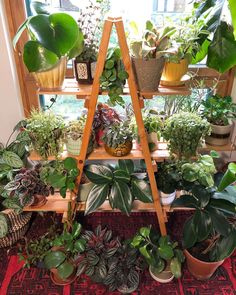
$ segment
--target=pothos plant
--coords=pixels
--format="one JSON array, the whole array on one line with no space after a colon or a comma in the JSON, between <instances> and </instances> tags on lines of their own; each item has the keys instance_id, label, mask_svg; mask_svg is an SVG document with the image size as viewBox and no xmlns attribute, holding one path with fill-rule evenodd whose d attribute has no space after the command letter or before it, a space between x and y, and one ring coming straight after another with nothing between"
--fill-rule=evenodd
<instances>
[{"instance_id":1,"label":"pothos plant","mask_svg":"<svg viewBox=\"0 0 236 295\"><path fill-rule=\"evenodd\" d=\"M151 226L145 227L140 228L138 233L134 237L131 243L132 246L138 249L141 254L152 269L155 270L155 273L160 273L164 270L168 263L170 264L170 269L172 273L176 278L180 278L182 273L181 270L181 264L184 262L185 258L182 252L178 247L178 243L171 241L169 236L161 236L153 230Z\"/></svg>"},{"instance_id":2,"label":"pothos plant","mask_svg":"<svg viewBox=\"0 0 236 295\"><path fill-rule=\"evenodd\" d=\"M88 178L91 182L95 184L90 191L87 199L86 204L85 214L88 214L94 211L103 204L106 200L108 198L110 205L112 209L118 209L127 214L127 215L131 212L133 200L136 198L141 201L145 203L150 203L153 201L150 186L148 182L143 179L139 179L135 174L134 164L132 160L119 160L118 165L114 168L102 165L97 165L93 164L86 166L85 173Z\"/></svg>"},{"instance_id":3,"label":"pothos plant","mask_svg":"<svg viewBox=\"0 0 236 295\"><path fill-rule=\"evenodd\" d=\"M106 60L103 72L100 78L100 85L103 90L108 90L109 102L113 107L117 104L123 106L125 105L125 102L121 95L123 94L123 89L125 84L128 77L128 73L125 71L124 66L121 59L121 52L119 48L115 47L116 48L109 48L108 51Z\"/></svg>"},{"instance_id":4,"label":"pothos plant","mask_svg":"<svg viewBox=\"0 0 236 295\"><path fill-rule=\"evenodd\" d=\"M210 135L211 128L209 124L206 119L202 119L201 117L194 113L182 112L184 113L175 114L166 120L164 124L163 136L168 142L168 147L171 153L176 155L180 159L188 159L196 155L197 149L201 143L201 141L206 135Z\"/></svg>"}]
</instances>

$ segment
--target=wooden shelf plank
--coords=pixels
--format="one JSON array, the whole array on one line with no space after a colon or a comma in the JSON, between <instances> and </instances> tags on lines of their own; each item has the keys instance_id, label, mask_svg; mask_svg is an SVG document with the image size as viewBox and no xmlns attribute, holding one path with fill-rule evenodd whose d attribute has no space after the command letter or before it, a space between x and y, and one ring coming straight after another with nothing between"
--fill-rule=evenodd
<instances>
[{"instance_id":1,"label":"wooden shelf plank","mask_svg":"<svg viewBox=\"0 0 236 295\"><path fill-rule=\"evenodd\" d=\"M220 152L224 152L231 151L231 150L235 151L235 146L231 143L229 143L229 144L221 146L212 146L207 144L203 144L203 146L199 148L199 152L204 151L209 151L214 150ZM167 150L167 143L165 142L159 142L158 145L158 149L161 150Z\"/></svg>"},{"instance_id":2,"label":"wooden shelf plank","mask_svg":"<svg viewBox=\"0 0 236 295\"><path fill-rule=\"evenodd\" d=\"M35 212L41 211L45 212L50 211L54 211L58 213L63 213L68 211L68 203L70 200L70 192L68 192L66 196L66 198L62 198L59 193L55 193L54 195L49 195L51 196L47 197L47 201L46 204L40 207L26 207L22 210L24 211L28 211ZM74 200L74 197L73 198Z\"/></svg>"},{"instance_id":3,"label":"wooden shelf plank","mask_svg":"<svg viewBox=\"0 0 236 295\"><path fill-rule=\"evenodd\" d=\"M51 95L55 94L62 95L75 95L79 98L84 98L91 95L92 87L92 85L84 84L78 84L76 80L74 79L65 79L64 86L61 90L54 91L40 90L40 89L36 92L39 94L47 94ZM191 92L187 86L173 87L169 87L161 86L160 84L158 91L154 92L142 92L139 94L145 98L152 98L153 96L172 95L189 95ZM124 90L123 95L129 95L129 88L124 86ZM108 93L100 91L99 94L101 95L105 95Z\"/></svg>"}]
</instances>

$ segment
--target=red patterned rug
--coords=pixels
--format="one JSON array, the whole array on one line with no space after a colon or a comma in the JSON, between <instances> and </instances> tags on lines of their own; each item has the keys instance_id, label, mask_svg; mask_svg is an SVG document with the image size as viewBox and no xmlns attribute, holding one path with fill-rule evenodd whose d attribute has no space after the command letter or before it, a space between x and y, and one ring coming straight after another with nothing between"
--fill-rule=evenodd
<instances>
[{"instance_id":1,"label":"red patterned rug","mask_svg":"<svg viewBox=\"0 0 236 295\"><path fill-rule=\"evenodd\" d=\"M36 268L26 269L22 269L22 263L19 263L14 250L8 253L2 249L0 259L0 278L1 286L0 295L25 295L29 294L38 295L99 295L110 294L117 295L121 293L117 292L109 293L103 285L93 283L88 277L84 275L70 286L63 287L54 285L50 279L48 271ZM236 295L236 252L231 258L227 259L210 280L206 281L196 281L190 274L184 266L182 278L167 284L161 284L153 280L147 271L143 274L139 288L133 295L156 295L160 294L171 295L221 295ZM155 213L132 213L130 218L118 213L95 213L85 218L80 214L77 219L83 224L86 229L94 229L99 223L113 230L114 235L119 235L124 238L130 237L136 232L139 227L151 224L157 228ZM168 224L168 233L175 239L179 240L181 227L182 224L186 218L186 213L176 213L171 215ZM49 225L50 221L49 214L44 217L37 216L27 234L30 237L34 237L43 233Z\"/></svg>"}]
</instances>

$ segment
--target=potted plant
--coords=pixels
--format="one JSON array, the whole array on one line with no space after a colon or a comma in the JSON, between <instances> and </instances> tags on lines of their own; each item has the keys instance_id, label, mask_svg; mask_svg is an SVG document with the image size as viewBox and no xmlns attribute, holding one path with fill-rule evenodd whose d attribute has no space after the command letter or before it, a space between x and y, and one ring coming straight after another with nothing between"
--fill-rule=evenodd
<instances>
[{"instance_id":1,"label":"potted plant","mask_svg":"<svg viewBox=\"0 0 236 295\"><path fill-rule=\"evenodd\" d=\"M132 160L118 160L118 166L114 168L103 165L97 165L93 164L85 166L85 173L88 178L94 185L90 191L87 199L86 204L85 215L95 211L98 208L105 202L107 198L112 209L118 209L128 215L131 211L133 201L135 198L145 203L153 203L152 196L150 186L148 182L143 177L139 178L135 173L134 164Z\"/></svg>"},{"instance_id":2,"label":"potted plant","mask_svg":"<svg viewBox=\"0 0 236 295\"><path fill-rule=\"evenodd\" d=\"M124 121L122 122L116 122L111 125L107 127L102 138L106 152L111 155L117 157L119 157L127 155L131 152L132 148L132 142L133 136L132 132L129 127L129 121Z\"/></svg>"},{"instance_id":3,"label":"potted plant","mask_svg":"<svg viewBox=\"0 0 236 295\"><path fill-rule=\"evenodd\" d=\"M197 150L200 144L202 139L208 134L210 134L210 125L205 118L203 119L194 113L182 112L184 113L175 114L167 119L164 123L164 128L163 133L164 139L168 140L168 148L171 153L176 155L180 159L188 159L192 157L196 156Z\"/></svg>"},{"instance_id":4,"label":"potted plant","mask_svg":"<svg viewBox=\"0 0 236 295\"><path fill-rule=\"evenodd\" d=\"M96 141L99 146L103 145L102 137L104 134L104 130L111 125L116 122L120 122L121 121L119 116L117 112L114 108L112 108L106 104L100 103L98 103L97 107L97 111L96 109L93 122L93 129L95 133L95 137Z\"/></svg>"},{"instance_id":5,"label":"potted plant","mask_svg":"<svg viewBox=\"0 0 236 295\"><path fill-rule=\"evenodd\" d=\"M38 164L34 167L30 169L25 168L21 168L12 181L9 182L4 188L8 194L8 198L12 199L11 201L23 208L26 206L36 207L40 207L44 205L47 201L46 197L54 193L53 187L48 185L43 181L41 180L40 175L41 165Z\"/></svg>"},{"instance_id":6,"label":"potted plant","mask_svg":"<svg viewBox=\"0 0 236 295\"><path fill-rule=\"evenodd\" d=\"M26 119L25 129L28 133L30 137L34 150L45 160L47 160L49 156L53 156L57 158L62 151L63 147L62 140L64 127L64 123L63 118L54 114L50 112L45 112L38 110L33 110L30 115L30 117Z\"/></svg>"},{"instance_id":7,"label":"potted plant","mask_svg":"<svg viewBox=\"0 0 236 295\"><path fill-rule=\"evenodd\" d=\"M140 228L139 232L135 235L131 243L132 246L138 249L141 254L145 259L149 266L149 272L153 279L159 282L163 283L167 283L173 280L173 278L181 278L181 265L185 260L184 256L182 252L178 247L178 243L171 241L169 236L161 236L154 232L150 225L150 227L144 227Z\"/></svg>"},{"instance_id":8,"label":"potted plant","mask_svg":"<svg viewBox=\"0 0 236 295\"><path fill-rule=\"evenodd\" d=\"M231 133L233 128L233 124L232 119L236 119L236 104L232 103L232 99L230 96L222 97L218 95L214 95L209 97L202 101L202 108L201 113L203 118L206 118L211 125L211 134L205 138L206 143L213 145L225 145L229 143Z\"/></svg>"},{"instance_id":9,"label":"potted plant","mask_svg":"<svg viewBox=\"0 0 236 295\"><path fill-rule=\"evenodd\" d=\"M19 28L13 40L13 45L16 49L16 45L22 34L26 29L30 40L24 44L23 57L24 62L28 70L34 77L40 89L47 90L61 90L64 81L67 63L68 60L80 54L83 49L83 35L76 22L73 17L65 13L57 13L47 14L46 9L43 14L28 17L25 21Z\"/></svg>"},{"instance_id":10,"label":"potted plant","mask_svg":"<svg viewBox=\"0 0 236 295\"><path fill-rule=\"evenodd\" d=\"M139 254L138 250L130 246L129 241L125 241L118 249L113 258L112 256L111 262L108 267L107 275L103 283L108 286L110 292L115 291L116 289L120 292L124 294L132 293L138 288L140 280L140 273L144 268L144 262L142 258Z\"/></svg>"},{"instance_id":11,"label":"potted plant","mask_svg":"<svg viewBox=\"0 0 236 295\"><path fill-rule=\"evenodd\" d=\"M176 53L168 54L165 55L166 59L161 79L161 84L168 86L176 86L184 84L185 81L191 78L188 76L184 78L188 70L188 66L192 60L192 55L199 50L200 46L197 40L202 37L204 34L208 35L209 33L208 31L204 30L205 22L201 21L202 20L197 21L193 24L188 20L192 16L188 16L181 20L179 25L177 25L175 33L170 37L170 41L173 47L176 48Z\"/></svg>"},{"instance_id":12,"label":"potted plant","mask_svg":"<svg viewBox=\"0 0 236 295\"><path fill-rule=\"evenodd\" d=\"M207 188L199 183L192 183L191 186L187 185L185 186L185 190L189 191L192 195L182 195L172 203L172 208L181 207L195 208L194 214L185 222L183 230L183 239L184 253L186 257L188 269L196 279L206 279L210 278L218 267L223 263L225 258L229 257L236 247L235 239L236 233L235 224L230 222L229 217L235 217L236 215L235 187L227 184L232 184L232 178L229 180L227 173L223 176L224 182L220 183L218 187L221 191L214 187ZM235 171L235 164L230 164L229 169ZM233 181L235 181L235 176Z\"/></svg>"},{"instance_id":13,"label":"potted plant","mask_svg":"<svg viewBox=\"0 0 236 295\"><path fill-rule=\"evenodd\" d=\"M68 189L71 191L75 190L76 184L76 180L80 172L78 168L77 167L77 162L76 158L68 157L61 161L53 161L45 164L42 168L40 174L41 179L46 183L51 186L55 189L59 190L61 196L64 198L66 197L66 193Z\"/></svg>"},{"instance_id":14,"label":"potted plant","mask_svg":"<svg viewBox=\"0 0 236 295\"><path fill-rule=\"evenodd\" d=\"M68 232L65 228L62 234L56 237L52 242L53 247L51 249L44 257L43 262L46 268L50 270L50 276L53 282L58 285L66 285L72 283L76 279L77 275L77 271L76 262L73 256L77 255L85 250L86 242L82 237L79 237L81 232L82 226L77 222L72 225L71 232Z\"/></svg>"},{"instance_id":15,"label":"potted plant","mask_svg":"<svg viewBox=\"0 0 236 295\"><path fill-rule=\"evenodd\" d=\"M131 24L131 28L134 32L135 39L131 37L130 46L131 56L133 69L136 82L139 91L157 91L162 73L165 61L164 54L170 51L170 47L169 38L176 30L172 27L168 27L158 30L151 21L146 21L146 27L143 33L140 33L137 26L133 21Z\"/></svg>"},{"instance_id":16,"label":"potted plant","mask_svg":"<svg viewBox=\"0 0 236 295\"><path fill-rule=\"evenodd\" d=\"M84 36L84 45L82 53L74 58L74 66L75 76L78 83L87 84L92 84L95 72L98 50L98 45L100 41L102 30L101 32L102 27L102 23L104 15L106 8L102 1L90 0L89 1L88 5L84 8L81 9L79 15L78 24Z\"/></svg>"},{"instance_id":17,"label":"potted plant","mask_svg":"<svg viewBox=\"0 0 236 295\"><path fill-rule=\"evenodd\" d=\"M102 228L100 224L94 231L86 231L82 234L82 238L86 241L85 250L83 253L79 253L76 258L78 262L77 276L80 276L83 272L87 275L95 282L99 283L103 283L107 278L109 268L111 265L114 256L121 244L118 238L112 238L112 231L106 228Z\"/></svg>"},{"instance_id":18,"label":"potted plant","mask_svg":"<svg viewBox=\"0 0 236 295\"><path fill-rule=\"evenodd\" d=\"M121 53L120 48L116 47L112 48L114 47L108 49L108 51L103 72L100 78L100 85L102 90L108 91L109 100L109 104L113 106L117 105L116 104L120 105L124 107L125 103L125 102L121 95L123 94L123 89L126 82L126 79L128 79L128 73L125 71L123 63L122 64Z\"/></svg>"}]
</instances>

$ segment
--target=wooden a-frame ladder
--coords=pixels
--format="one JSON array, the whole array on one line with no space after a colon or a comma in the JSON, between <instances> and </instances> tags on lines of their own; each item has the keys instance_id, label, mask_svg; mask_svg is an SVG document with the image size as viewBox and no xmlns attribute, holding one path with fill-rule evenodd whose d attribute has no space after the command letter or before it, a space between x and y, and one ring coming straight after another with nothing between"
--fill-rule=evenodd
<instances>
[{"instance_id":1,"label":"wooden a-frame ladder","mask_svg":"<svg viewBox=\"0 0 236 295\"><path fill-rule=\"evenodd\" d=\"M138 128L142 149L143 157L145 161L151 187L155 210L157 215L161 233L162 235L166 235L166 229L164 217L155 178L153 166L148 144L147 137L142 117L141 106L132 69L130 56L125 34L123 22L121 17L113 18L115 17L108 17L105 21L99 51L95 74L91 94L85 101L85 107L88 108L87 116L80 154L78 157L78 167L81 172L76 183L79 185L81 179L82 173L86 159L86 154L91 132L93 120L96 108L99 92L99 79L103 71L107 53L111 32L114 24L117 32L117 33L123 61L125 69L129 75L128 82L130 94L132 101L135 116Z\"/></svg>"}]
</instances>

